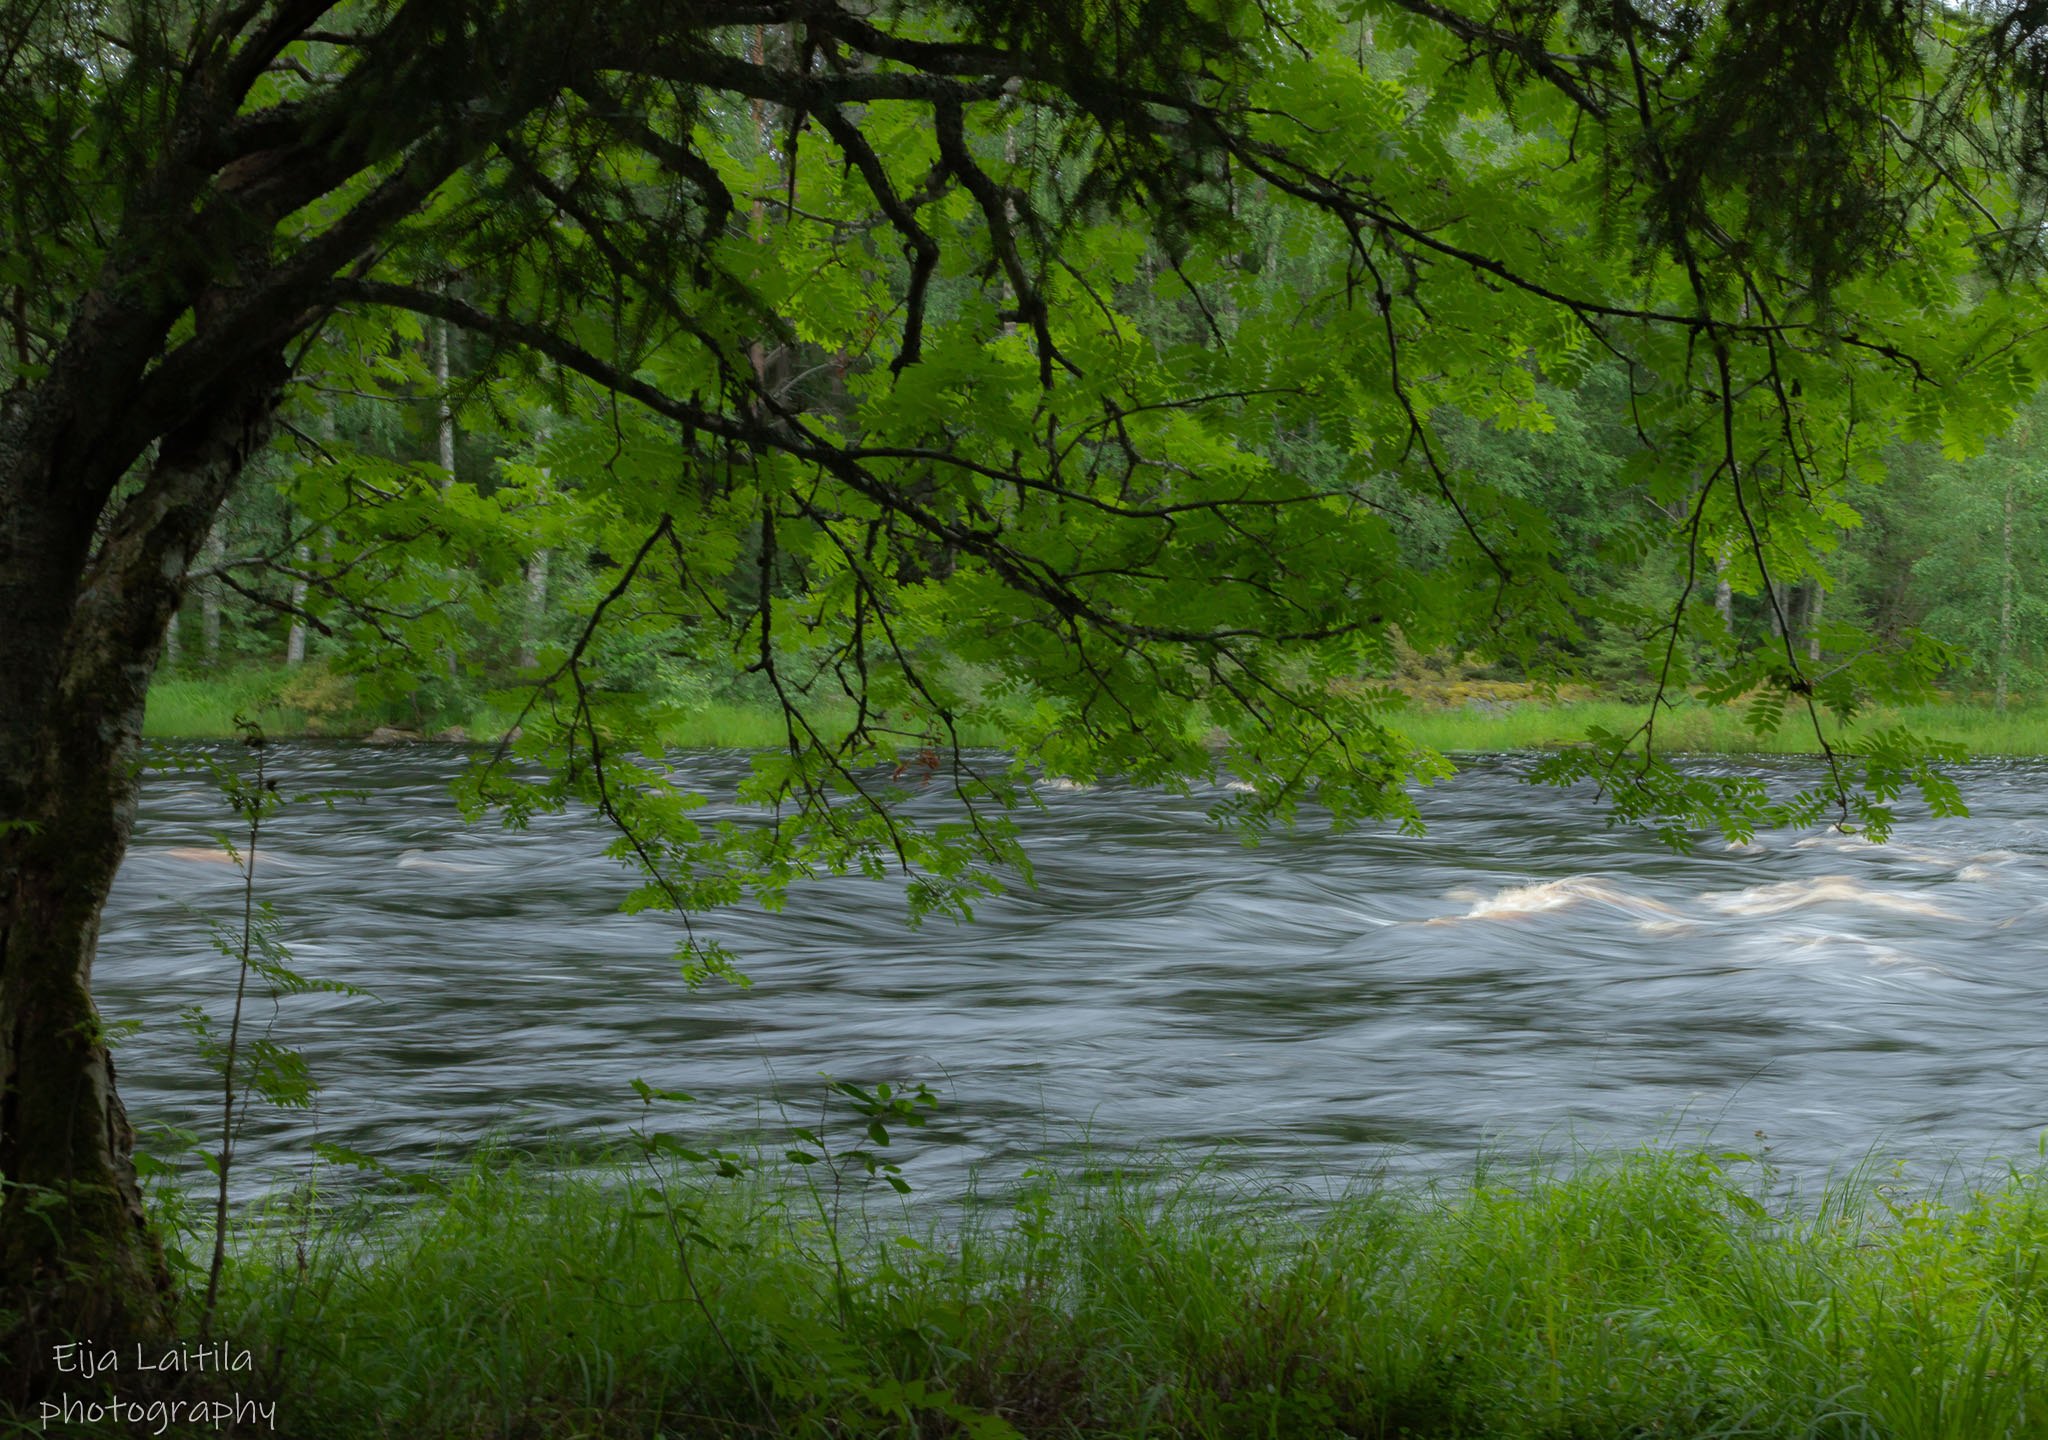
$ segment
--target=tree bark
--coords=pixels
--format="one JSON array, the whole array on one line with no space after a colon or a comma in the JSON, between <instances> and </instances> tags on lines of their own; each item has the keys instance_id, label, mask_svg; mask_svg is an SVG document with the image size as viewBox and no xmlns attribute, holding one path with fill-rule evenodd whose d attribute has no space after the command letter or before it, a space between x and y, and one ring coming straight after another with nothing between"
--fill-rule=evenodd
<instances>
[{"instance_id":1,"label":"tree bark","mask_svg":"<svg viewBox=\"0 0 2048 1440\"><path fill-rule=\"evenodd\" d=\"M450 370L449 359L449 328L446 321L437 320L430 323L430 357L436 384L436 422L439 462L442 472L440 486L444 491L456 480L456 428L448 391ZM444 672L452 680L458 673L458 656L451 648L443 657ZM418 701L416 692L413 705L417 708Z\"/></svg>"},{"instance_id":2,"label":"tree bark","mask_svg":"<svg viewBox=\"0 0 2048 1440\"><path fill-rule=\"evenodd\" d=\"M206 665L210 668L218 665L220 651L223 585L218 573L225 560L225 544L217 526L208 535L202 547L201 556L206 572L200 584L203 647Z\"/></svg>"},{"instance_id":3,"label":"tree bark","mask_svg":"<svg viewBox=\"0 0 2048 1440\"><path fill-rule=\"evenodd\" d=\"M69 1339L108 1345L168 1336L173 1298L162 1254L141 1207L128 1126L89 985L102 906L133 826L145 693L193 562L247 458L266 439L290 341L324 320L332 278L385 247L389 232L615 40L584 8L534 3L485 7L497 45L479 46L435 4L400 5L371 27L365 62L300 101L252 107L246 97L283 49L330 6L229 6L166 48L123 58L133 77L135 151L88 162L79 194L107 212L65 221L102 251L91 278L50 307L62 321L42 374L0 396L0 1400L24 1400L55 1380L53 1346ZM368 176L324 226L280 233L280 221ZM60 135L52 171L73 165ZM140 474L140 489L116 499L122 481Z\"/></svg>"},{"instance_id":4,"label":"tree bark","mask_svg":"<svg viewBox=\"0 0 2048 1440\"><path fill-rule=\"evenodd\" d=\"M443 474L442 483L444 487L455 480L456 427L448 392L450 373L448 324L444 321L437 320L430 323L431 362L437 389L436 407L438 458Z\"/></svg>"},{"instance_id":5,"label":"tree bark","mask_svg":"<svg viewBox=\"0 0 2048 1440\"><path fill-rule=\"evenodd\" d=\"M290 602L294 616L287 633L286 665L296 667L304 662L306 645L306 624L299 614L303 609L308 591L307 581L301 578L294 581L290 593ZM296 548L295 561L302 571L310 564L310 548L302 544Z\"/></svg>"},{"instance_id":6,"label":"tree bark","mask_svg":"<svg viewBox=\"0 0 2048 1440\"><path fill-rule=\"evenodd\" d=\"M546 613L547 592L550 552L543 548L529 558L525 565L526 602L521 641L515 662L521 669L531 669L536 665L539 640Z\"/></svg>"},{"instance_id":7,"label":"tree bark","mask_svg":"<svg viewBox=\"0 0 2048 1440\"><path fill-rule=\"evenodd\" d=\"M48 1385L55 1345L71 1339L100 1345L168 1337L173 1289L160 1247L144 1213L132 1159L133 1133L116 1090L114 1065L89 988L101 911L134 823L145 694L190 567L243 463L266 439L283 361L269 357L213 392L198 418L166 434L140 491L119 508L105 537L93 548L93 515L81 515L51 458L15 451L0 478L0 493L18 503L0 507L0 596L40 597L15 615L6 646L23 682L0 691L0 848L0 1265L0 1394L24 1402Z\"/></svg>"},{"instance_id":8,"label":"tree bark","mask_svg":"<svg viewBox=\"0 0 2048 1440\"><path fill-rule=\"evenodd\" d=\"M2014 577L2013 534L2015 511L2014 481L2009 471L2004 494L2003 511L2003 535L2001 573L2001 600L1997 657L1996 708L2004 710L2008 702L2010 657L2013 639L2013 603Z\"/></svg>"}]
</instances>

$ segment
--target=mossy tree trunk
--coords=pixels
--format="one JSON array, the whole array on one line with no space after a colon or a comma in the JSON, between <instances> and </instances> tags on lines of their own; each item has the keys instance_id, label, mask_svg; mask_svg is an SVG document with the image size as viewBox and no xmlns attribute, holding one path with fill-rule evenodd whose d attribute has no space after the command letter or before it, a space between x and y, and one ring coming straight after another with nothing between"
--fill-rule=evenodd
<instances>
[{"instance_id":1,"label":"mossy tree trunk","mask_svg":"<svg viewBox=\"0 0 2048 1440\"><path fill-rule=\"evenodd\" d=\"M283 371L274 355L212 388L188 422L165 430L139 491L99 530L100 506L77 503L106 482L90 473L66 473L65 445L36 442L73 429L49 390L13 408L0 435L0 605L9 617L0 637L0 799L0 1049L0 1393L24 1401L47 1381L55 1345L69 1339L111 1344L167 1336L173 1297L163 1255L142 1207L132 1157L133 1133L116 1089L114 1064L89 988L101 913L134 823L145 694L190 567L245 459L264 442Z\"/></svg>"},{"instance_id":2,"label":"mossy tree trunk","mask_svg":"<svg viewBox=\"0 0 2048 1440\"><path fill-rule=\"evenodd\" d=\"M376 57L319 81L311 98L244 112L251 88L329 3L239 6L196 27L168 49L135 48L130 82L156 99L119 110L116 170L85 175L83 188L53 159L43 213L75 219L82 206L105 205L73 238L90 265L49 309L47 349L0 396L0 1398L26 1398L52 1377L52 1346L67 1338L120 1342L166 1334L173 1300L162 1253L143 1212L112 1060L90 993L100 913L133 826L145 695L192 566L248 456L266 440L287 373L286 352L332 313L334 277L360 263L508 125L558 91L577 36L608 37L580 8L549 3L489 8L490 47L441 5L396 6L365 50ZM284 219L367 176L375 182L319 228L280 233Z\"/></svg>"}]
</instances>

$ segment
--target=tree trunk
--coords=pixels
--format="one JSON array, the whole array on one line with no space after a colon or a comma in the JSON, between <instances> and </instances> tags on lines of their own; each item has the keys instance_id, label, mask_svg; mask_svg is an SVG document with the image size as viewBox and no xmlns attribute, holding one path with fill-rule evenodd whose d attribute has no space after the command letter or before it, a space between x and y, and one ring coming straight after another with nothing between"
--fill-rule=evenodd
<instances>
[{"instance_id":1,"label":"tree trunk","mask_svg":"<svg viewBox=\"0 0 2048 1440\"><path fill-rule=\"evenodd\" d=\"M294 614L287 637L286 665L296 667L304 662L306 642L306 624L302 614L308 591L307 580L301 578L294 581L291 592L291 603ZM320 411L314 421L314 429L324 453L332 456L335 439L335 425L333 411L329 408ZM295 551L297 567L302 573L310 569L313 552L311 545L302 542Z\"/></svg>"},{"instance_id":2,"label":"tree trunk","mask_svg":"<svg viewBox=\"0 0 2048 1440\"><path fill-rule=\"evenodd\" d=\"M302 578L293 581L290 601L294 614L287 636L286 665L296 667L304 662L306 648L306 625L298 612L302 611L307 597L308 587L306 580ZM295 556L298 568L303 571L310 565L310 548L302 544L296 548Z\"/></svg>"},{"instance_id":3,"label":"tree trunk","mask_svg":"<svg viewBox=\"0 0 2048 1440\"><path fill-rule=\"evenodd\" d=\"M526 563L525 576L527 591L522 640L515 663L522 669L532 669L537 663L538 640L545 616L550 552L544 549L536 552Z\"/></svg>"},{"instance_id":4,"label":"tree trunk","mask_svg":"<svg viewBox=\"0 0 2048 1440\"><path fill-rule=\"evenodd\" d=\"M202 635L206 666L210 668L218 665L221 634L223 584L217 573L207 573L201 581ZM200 555L208 572L217 572L225 561L225 545L217 527L207 535Z\"/></svg>"},{"instance_id":5,"label":"tree trunk","mask_svg":"<svg viewBox=\"0 0 2048 1440\"><path fill-rule=\"evenodd\" d=\"M1818 580L1812 582L1811 598L1805 613L1805 627L1808 633L1808 659L1817 663L1821 658L1821 643L1818 632L1823 613L1825 591Z\"/></svg>"},{"instance_id":6,"label":"tree trunk","mask_svg":"<svg viewBox=\"0 0 2048 1440\"><path fill-rule=\"evenodd\" d=\"M27 445L0 447L0 573L0 599L11 611L0 653L14 682L0 688L0 891L0 1266L0 1395L23 1403L52 1383L53 1346L71 1339L103 1346L169 1337L173 1291L161 1249L144 1213L132 1159L133 1133L115 1088L115 1069L89 989L101 912L134 823L146 691L189 569L245 459L263 443L282 366L275 362L222 383L198 420L166 433L140 491L121 506L95 546L98 506L78 502L91 485L66 485L58 460ZM14 426L5 439L18 442L31 426Z\"/></svg>"},{"instance_id":7,"label":"tree trunk","mask_svg":"<svg viewBox=\"0 0 2048 1440\"><path fill-rule=\"evenodd\" d=\"M450 373L448 324L444 321L436 320L430 323L431 357L436 387L438 456L443 475L443 486L455 481L456 427L448 392Z\"/></svg>"},{"instance_id":8,"label":"tree trunk","mask_svg":"<svg viewBox=\"0 0 2048 1440\"><path fill-rule=\"evenodd\" d=\"M2013 536L2014 518L2014 480L2009 472L2005 489L2003 511L2003 539L2001 577L2001 598L1996 681L1996 707L2001 710L2006 708L2008 697L2010 656L2013 638L2014 578Z\"/></svg>"},{"instance_id":9,"label":"tree trunk","mask_svg":"<svg viewBox=\"0 0 2048 1440\"><path fill-rule=\"evenodd\" d=\"M387 249L392 228L423 208L445 181L591 64L583 38L596 30L577 7L507 6L502 51L479 50L432 5L399 6L370 31L376 58L306 101L248 107L249 87L326 4L172 8L174 43L124 53L122 79L143 109L124 112L122 155L74 160L59 134L46 185L81 179L109 224L89 231L104 248L89 284L52 297L61 332L42 374L0 394L0 1182L0 1400L25 1398L57 1381L52 1347L66 1339L114 1345L168 1335L173 1298L162 1255L140 1205L127 1124L89 987L101 910L134 821L145 693L194 560L247 458L266 438L290 343L329 314L332 277ZM327 195L340 197L325 228L277 228ZM59 219L54 243L71 246L96 218L81 211ZM369 198L349 192L357 176L374 177Z\"/></svg>"}]
</instances>

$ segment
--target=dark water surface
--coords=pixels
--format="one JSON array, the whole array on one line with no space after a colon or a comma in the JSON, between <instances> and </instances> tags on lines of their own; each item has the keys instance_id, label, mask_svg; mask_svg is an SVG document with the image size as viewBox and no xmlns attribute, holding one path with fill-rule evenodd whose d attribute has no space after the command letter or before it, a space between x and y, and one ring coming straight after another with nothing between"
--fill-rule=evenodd
<instances>
[{"instance_id":1,"label":"dark water surface","mask_svg":"<svg viewBox=\"0 0 2048 1440\"><path fill-rule=\"evenodd\" d=\"M1264 1169L1321 1177L1466 1167L1481 1150L1622 1144L1665 1135L1752 1146L1757 1129L1795 1174L1851 1165L1877 1145L1922 1167L2033 1155L2048 1114L2048 762L1975 762L1960 775L1970 819L1906 818L1887 848L1823 833L1761 835L1757 850L1675 857L1646 834L1607 830L1591 796L1523 786L1524 759L1480 758L1422 798L1427 836L1301 834L1249 850L1206 817L1223 792L1184 798L1115 785L1046 794L1047 812L1024 821L1039 886L983 905L977 925L903 928L900 885L847 880L805 887L782 914L731 912L700 923L742 954L754 987L688 992L676 975L673 919L617 913L630 880L601 854L607 832L587 816L542 817L527 834L463 826L446 789L466 760L456 749L281 745L272 754L286 788L360 787L368 800L285 812L257 871L302 971L364 985L376 998L292 997L278 1013L273 1037L303 1050L324 1087L316 1115L255 1117L251 1182L303 1162L311 1134L402 1162L461 1151L482 1132L618 1134L639 1115L631 1079L692 1091L706 1137L779 1121L772 1094L814 1105L818 1075L931 1083L947 1104L904 1157L913 1180L944 1188L974 1164L1002 1171L1091 1135L1110 1150L1230 1140ZM195 915L238 916L239 874L212 851L225 807L203 778L158 772L147 781L136 839L107 912L95 982L106 1017L144 1022L119 1052L122 1090L136 1120L205 1126L219 1103L176 1017L192 1001L226 1015L234 979ZM745 760L721 753L681 761L708 794L730 795ZM1790 786L1812 770L1785 761L1744 768Z\"/></svg>"}]
</instances>

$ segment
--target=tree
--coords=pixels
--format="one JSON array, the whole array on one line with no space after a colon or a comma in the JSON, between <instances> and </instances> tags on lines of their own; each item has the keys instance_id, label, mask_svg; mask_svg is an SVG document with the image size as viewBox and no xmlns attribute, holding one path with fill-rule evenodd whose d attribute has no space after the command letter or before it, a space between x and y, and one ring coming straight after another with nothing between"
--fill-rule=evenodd
<instances>
[{"instance_id":1,"label":"tree","mask_svg":"<svg viewBox=\"0 0 2048 1440\"><path fill-rule=\"evenodd\" d=\"M1965 654L1957 676L1991 692L2000 709L2013 689L2038 690L2038 660L2048 608L2043 605L2037 561L2043 537L2040 400L2022 413L2011 434L1972 461L1934 463L1922 480L1910 531L1919 553L1910 566L1910 584L1921 600L1920 627L1955 644Z\"/></svg>"},{"instance_id":2,"label":"tree","mask_svg":"<svg viewBox=\"0 0 2048 1440\"><path fill-rule=\"evenodd\" d=\"M143 696L189 572L225 499L273 443L301 460L293 507L332 542L324 569L290 558L308 618L401 642L421 675L436 668L434 575L480 555L506 568L573 543L594 567L586 620L531 687L530 741L557 778L526 791L484 774L473 793L511 814L582 799L613 818L654 902L686 910L831 869L905 867L915 912L965 912L1017 853L1002 822L1021 772L976 770L944 747L971 717L999 722L1047 768L1180 784L1225 762L1257 786L1235 814L1255 829L1314 801L1338 823L1412 818L1404 783L1443 768L1387 722L1396 696L1369 683L1393 641L1522 655L1535 668L1578 602L1551 518L1527 497L1457 466L1436 417L1540 430L1551 422L1536 384L1618 366L1638 447L1626 475L1654 504L1628 543L1684 558L1658 682L1678 685L1717 562L1746 594L1805 579L1888 436L1944 434L1966 447L2032 389L2043 342L2020 289L1958 289L2022 206L1956 140L2001 98L1922 104L1913 12L1891 7L1604 8L1481 18L1426 0L1251 7L1224 0L1015 5L993 0L875 12L814 0L717 3L394 0L9 0L0 10L11 339L0 460L0 1266L12 1374L31 1387L55 1336L151 1337L168 1325L168 1281L134 1186L128 1129L88 985L98 916L132 823ZM736 658L783 706L789 741L749 782L780 820L748 832L698 824L657 766L635 763L633 706L603 687L602 656L640 631ZM1923 751L1896 736L1790 807L1665 772L1644 756L1620 768L1628 736L1558 763L1553 778L1601 778L1629 816L1736 827L1838 807L1881 829L1884 800L1911 774L1943 798ZM326 394L398 384L445 398L471 428L552 419L494 490L322 442ZM1852 709L1863 693L1924 683L1927 648L1847 638L1837 668L1817 677L1791 642L1720 677L1719 691ZM899 821L886 782L901 746L929 751L965 806L959 823L920 831ZM428 358L442 326L464 332L478 368L453 397ZM1173 307L1179 332L1133 321L1145 306ZM1415 563L1410 527L1443 539Z\"/></svg>"}]
</instances>

